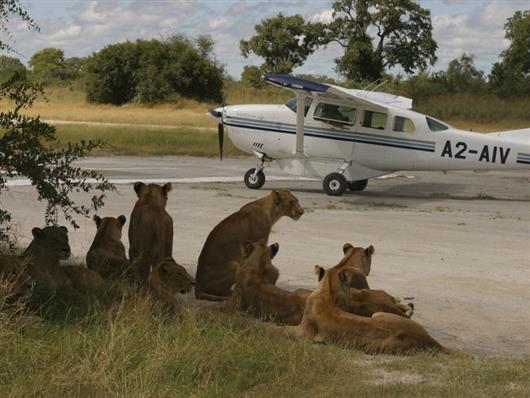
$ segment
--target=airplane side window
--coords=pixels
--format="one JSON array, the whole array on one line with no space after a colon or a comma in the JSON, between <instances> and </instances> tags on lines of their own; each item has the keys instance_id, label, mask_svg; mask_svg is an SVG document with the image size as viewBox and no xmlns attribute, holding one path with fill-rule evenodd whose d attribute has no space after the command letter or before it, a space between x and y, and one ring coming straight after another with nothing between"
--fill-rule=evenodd
<instances>
[{"instance_id":1,"label":"airplane side window","mask_svg":"<svg viewBox=\"0 0 530 398\"><path fill-rule=\"evenodd\" d=\"M297 103L296 97L294 97L287 101L285 104L289 109L295 113L296 113ZM312 102L312 98L308 97L307 96L304 100L304 116L306 116L308 112Z\"/></svg>"},{"instance_id":2,"label":"airplane side window","mask_svg":"<svg viewBox=\"0 0 530 398\"><path fill-rule=\"evenodd\" d=\"M334 123L352 125L355 123L356 109L351 107L331 104L325 103L320 103L315 110L314 115L315 119L330 123Z\"/></svg>"},{"instance_id":3,"label":"airplane side window","mask_svg":"<svg viewBox=\"0 0 530 398\"><path fill-rule=\"evenodd\" d=\"M362 123L363 128L364 127L382 130L384 130L386 126L387 118L387 114L379 112L369 111L364 111Z\"/></svg>"},{"instance_id":4,"label":"airplane side window","mask_svg":"<svg viewBox=\"0 0 530 398\"><path fill-rule=\"evenodd\" d=\"M434 132L439 131L441 131L449 129L449 127L442 123L436 120L429 117L426 117L426 119L429 129Z\"/></svg>"},{"instance_id":5,"label":"airplane side window","mask_svg":"<svg viewBox=\"0 0 530 398\"><path fill-rule=\"evenodd\" d=\"M394 124L393 131L411 133L415 131L415 127L413 123L410 119L404 117L398 116L397 115L394 119Z\"/></svg>"}]
</instances>

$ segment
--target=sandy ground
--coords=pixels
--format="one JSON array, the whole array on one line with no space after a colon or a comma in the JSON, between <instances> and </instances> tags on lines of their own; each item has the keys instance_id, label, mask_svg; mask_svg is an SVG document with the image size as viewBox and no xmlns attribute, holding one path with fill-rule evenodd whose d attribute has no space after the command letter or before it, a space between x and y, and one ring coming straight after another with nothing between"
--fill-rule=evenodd
<instances>
[{"instance_id":1,"label":"sandy ground","mask_svg":"<svg viewBox=\"0 0 530 398\"><path fill-rule=\"evenodd\" d=\"M375 245L376 251L369 279L371 286L398 296L412 296L417 309L413 319L423 324L443 345L480 355L489 354L530 355L530 177L527 172L492 172L488 173L456 172L447 174L431 172L404 173L394 178L371 180L366 191L337 198L324 195L319 181L281 180L285 175L273 168L267 171L267 176L278 176L279 180L269 181L261 191L248 191L241 182L213 182L222 177L229 181L236 181L255 161L251 159L201 159L188 157L134 158L87 158L80 165L99 170L118 182L118 192L110 195L100 215L129 215L135 200L131 180L159 179L177 181L167 203L175 224L174 257L194 274L197 259L206 237L214 225L246 203L269 193L272 188L288 188L298 197L307 213L297 222L284 218L274 226L270 240L280 242L280 251L274 262L281 272L279 284L288 288L317 286L312 270L314 265L333 266L341 257L343 243L348 242L359 246ZM32 187L16 186L1 194L0 207L13 211L21 246L29 243L31 227L43 225L43 205L36 202ZM69 233L74 256L83 259L95 232L95 226L90 219L79 219L80 229ZM205 182L197 182L196 177L211 177ZM127 246L126 230L123 239Z\"/></svg>"}]
</instances>

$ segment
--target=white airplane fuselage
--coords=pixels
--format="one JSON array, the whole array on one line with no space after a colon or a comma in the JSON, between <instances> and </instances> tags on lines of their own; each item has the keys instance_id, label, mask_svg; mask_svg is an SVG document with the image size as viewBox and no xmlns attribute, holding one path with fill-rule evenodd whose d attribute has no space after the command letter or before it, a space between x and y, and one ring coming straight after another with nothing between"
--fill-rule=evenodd
<instances>
[{"instance_id":1,"label":"white airplane fuselage","mask_svg":"<svg viewBox=\"0 0 530 398\"><path fill-rule=\"evenodd\" d=\"M349 125L320 120L314 116L319 100L313 100L304 118L303 156L295 152L297 116L293 110L285 105L246 105L226 106L217 110L222 112L222 122L233 144L242 151L252 154L263 154L276 161L281 169L288 173L305 177L322 178L328 174L340 170L348 181L362 180L399 171L426 170L461 170L530 169L530 129L514 132L485 134L460 130L445 125L446 130L432 131L427 121L427 116L407 109L390 107L370 109L356 106L354 121ZM363 127L362 112L371 110L386 114L386 126L377 128ZM413 125L413 132L395 131L394 121L396 116L408 119Z\"/></svg>"}]
</instances>

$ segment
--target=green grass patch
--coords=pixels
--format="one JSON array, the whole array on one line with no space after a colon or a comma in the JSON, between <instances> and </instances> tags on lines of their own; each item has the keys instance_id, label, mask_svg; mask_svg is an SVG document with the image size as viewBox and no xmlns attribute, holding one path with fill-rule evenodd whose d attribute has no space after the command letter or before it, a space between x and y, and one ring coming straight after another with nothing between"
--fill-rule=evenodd
<instances>
[{"instance_id":1,"label":"green grass patch","mask_svg":"<svg viewBox=\"0 0 530 398\"><path fill-rule=\"evenodd\" d=\"M116 295L113 302L104 301L104 305L94 305L94 295L87 299L87 303L81 311L78 304L64 310L69 316L58 317L41 308L43 318L12 316L0 312L0 390L5 397L41 396L46 397L66 396L93 397L133 396L138 397L175 397L179 396L212 397L246 396L250 397L307 396L330 397L340 396L407 397L425 397L528 396L530 392L530 357L514 358L474 358L463 354L445 355L423 354L405 357L385 355L370 356L357 351L333 345L315 345L302 340L293 340L266 329L263 323L240 314L229 313L213 308L196 307L190 302L184 303L175 315L169 315L149 299L129 293L123 296Z\"/></svg>"},{"instance_id":2,"label":"green grass patch","mask_svg":"<svg viewBox=\"0 0 530 398\"><path fill-rule=\"evenodd\" d=\"M195 130L187 128L154 128L126 126L109 127L105 126L76 125L56 125L58 141L52 145L56 147L64 147L69 142L78 142L82 140L101 140L106 143L106 147L94 153L94 155L119 155L142 156L180 155L199 156L219 156L219 149L217 133ZM224 147L224 155L228 157L242 155L243 153L233 146L233 145L225 134Z\"/></svg>"}]
</instances>

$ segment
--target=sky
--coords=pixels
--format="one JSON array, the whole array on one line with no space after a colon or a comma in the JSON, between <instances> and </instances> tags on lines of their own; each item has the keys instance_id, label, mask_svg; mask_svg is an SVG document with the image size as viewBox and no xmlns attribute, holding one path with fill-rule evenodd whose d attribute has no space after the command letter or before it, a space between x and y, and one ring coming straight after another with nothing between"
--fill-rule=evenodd
<instances>
[{"instance_id":1,"label":"sky","mask_svg":"<svg viewBox=\"0 0 530 398\"><path fill-rule=\"evenodd\" d=\"M285 15L301 14L306 20L327 22L331 17L331 0L285 0L281 1L241 0L207 0L203 1L169 0L21 0L40 27L40 32L29 31L21 21L13 19L9 28L14 38L13 45L17 50L22 61L26 63L34 52L47 47L63 48L66 57L87 56L110 44L129 40L159 38L175 33L183 33L192 38L203 33L211 35L215 42L215 55L232 77L239 78L243 67L248 64L259 65L262 61L254 55L246 59L240 55L239 40L249 38L255 33L254 26L262 20L281 12ZM476 66L487 73L509 43L504 37L504 23L515 11L530 9L529 0L419 0L420 5L431 11L434 38L438 44L437 56L438 60L432 70L446 69L448 62L465 52L474 54ZM321 74L336 77L334 59L343 54L339 45L331 45L326 48L317 50L295 73ZM400 73L398 67L392 73Z\"/></svg>"}]
</instances>

